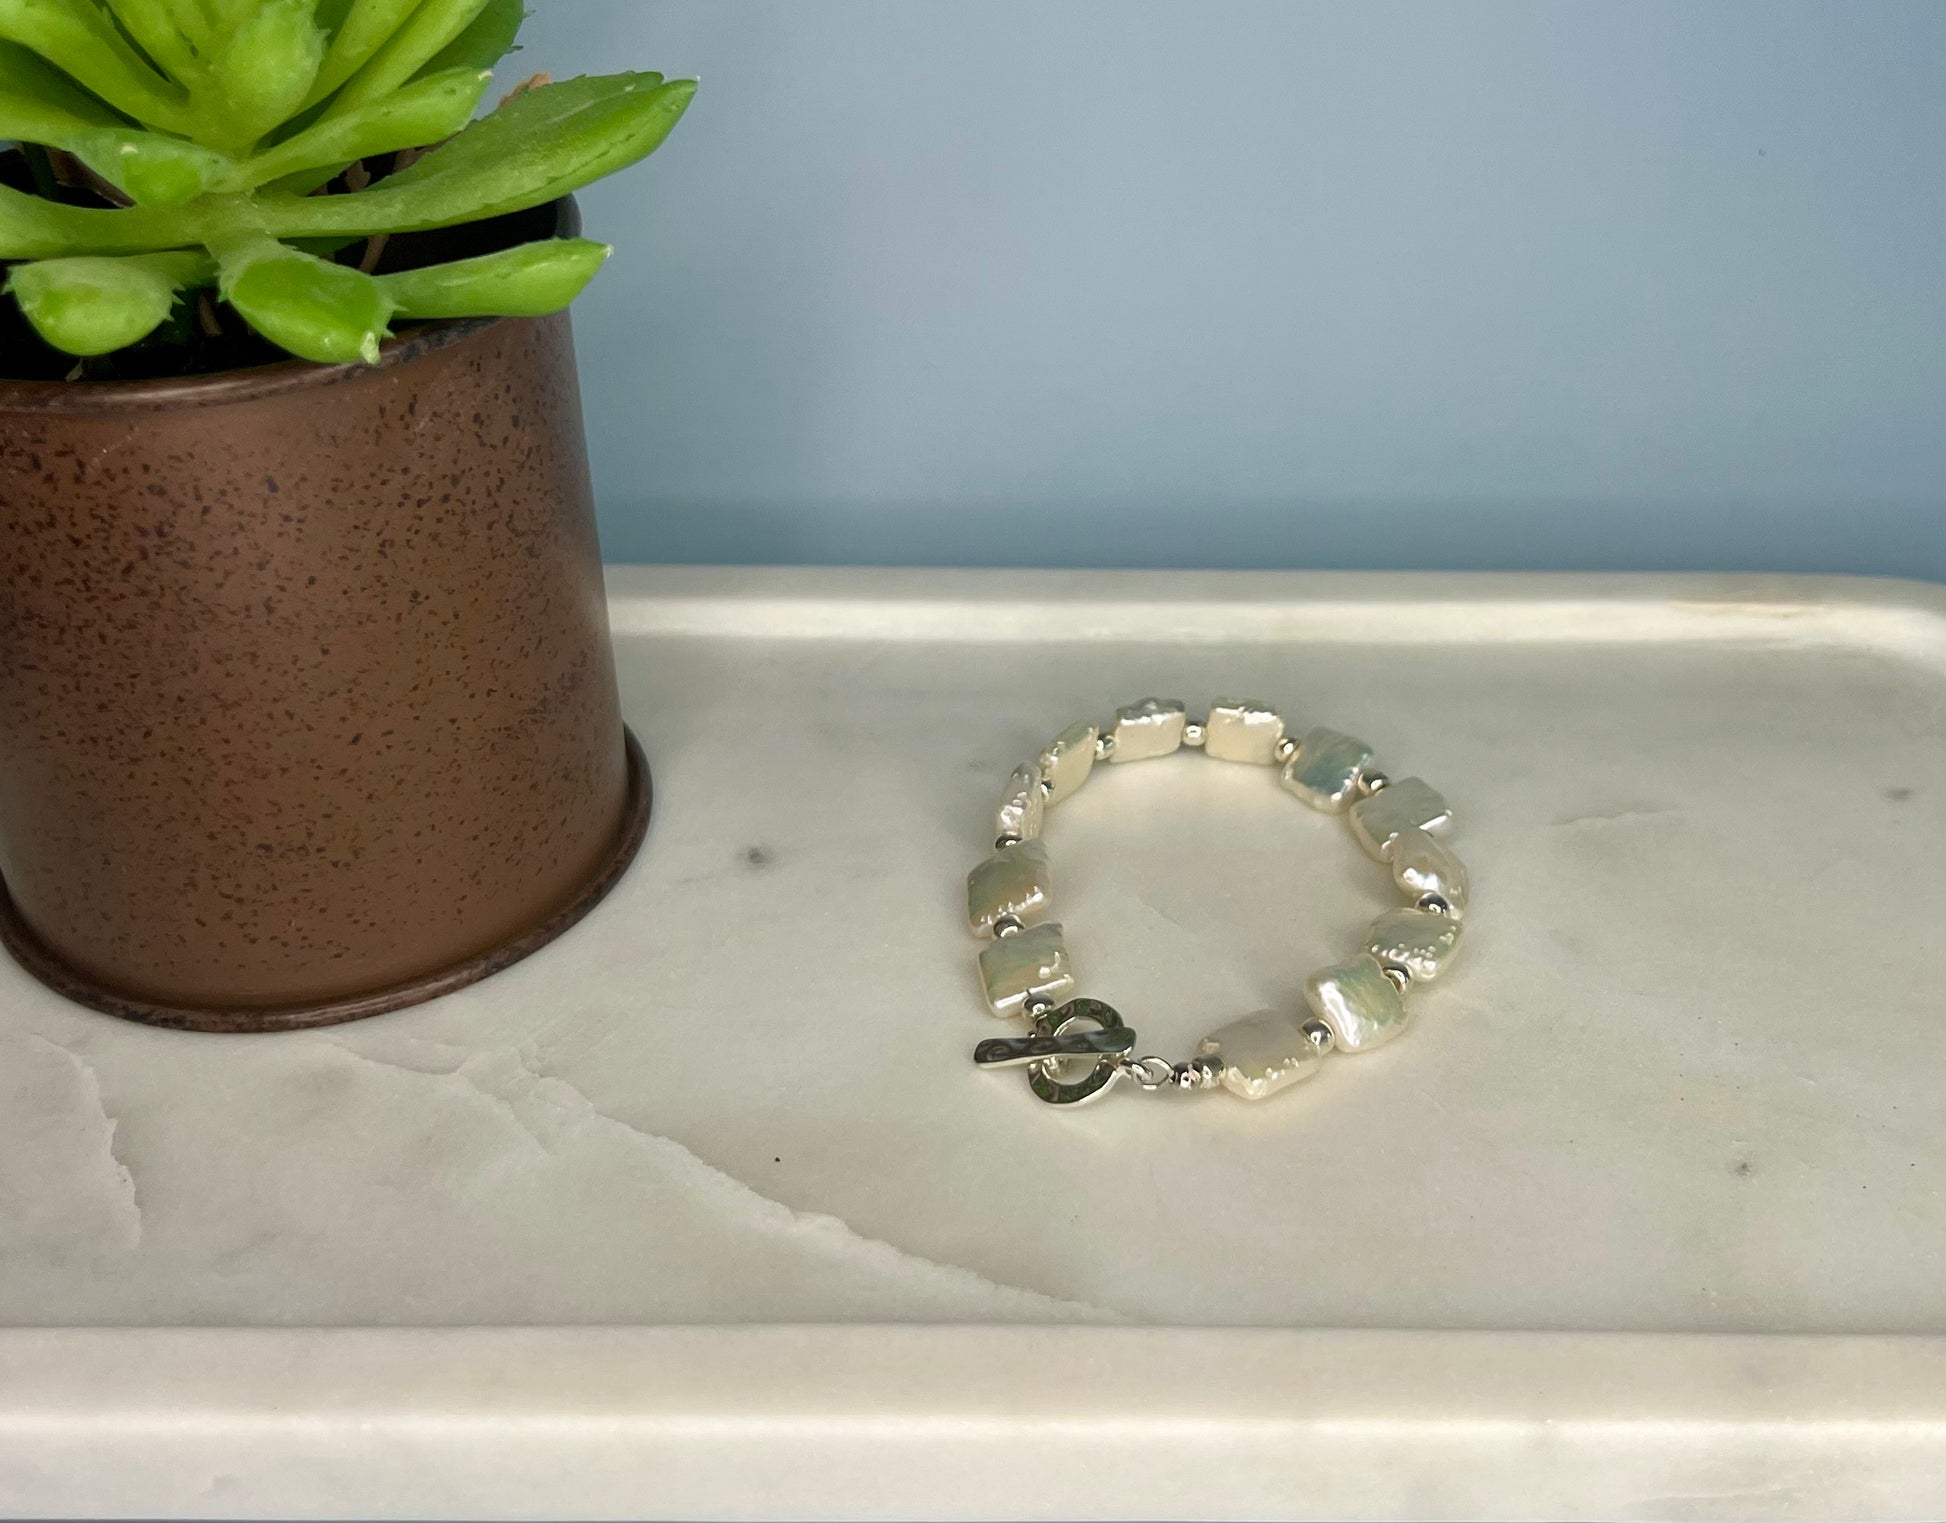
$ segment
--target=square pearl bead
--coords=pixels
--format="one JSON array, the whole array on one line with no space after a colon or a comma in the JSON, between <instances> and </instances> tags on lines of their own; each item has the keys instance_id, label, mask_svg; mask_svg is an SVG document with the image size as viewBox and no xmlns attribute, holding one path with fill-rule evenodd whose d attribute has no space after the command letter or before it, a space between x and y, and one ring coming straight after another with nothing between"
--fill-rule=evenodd
<instances>
[{"instance_id":1,"label":"square pearl bead","mask_svg":"<svg viewBox=\"0 0 1946 1523\"><path fill-rule=\"evenodd\" d=\"M1375 920L1367 932L1366 950L1383 964L1404 967L1415 981L1433 981L1456 953L1462 930L1460 923L1449 916L1417 909L1401 909L1388 912Z\"/></svg>"},{"instance_id":2,"label":"square pearl bead","mask_svg":"<svg viewBox=\"0 0 1946 1523\"><path fill-rule=\"evenodd\" d=\"M980 953L979 968L986 998L994 1014L1005 1017L1021 1016L1030 1000L1044 998L1059 1005L1076 985L1059 923L1047 923L994 941Z\"/></svg>"},{"instance_id":3,"label":"square pearl bead","mask_svg":"<svg viewBox=\"0 0 1946 1523\"><path fill-rule=\"evenodd\" d=\"M1371 1050L1401 1033L1409 1016L1399 991L1373 957L1364 953L1313 974L1306 984L1306 1000L1317 1016L1332 1027L1336 1049L1347 1053Z\"/></svg>"},{"instance_id":4,"label":"square pearl bead","mask_svg":"<svg viewBox=\"0 0 1946 1523\"><path fill-rule=\"evenodd\" d=\"M1314 1073L1324 1056L1305 1034L1300 1021L1281 1011L1266 1009L1225 1025L1202 1041L1196 1055L1216 1058L1220 1065L1219 1078L1225 1088L1242 1098L1256 1100L1272 1094Z\"/></svg>"},{"instance_id":5,"label":"square pearl bead","mask_svg":"<svg viewBox=\"0 0 1946 1523\"><path fill-rule=\"evenodd\" d=\"M1049 861L1044 844L1033 839L998 851L969 874L967 882L969 926L977 936L992 937L995 921L1010 916L1028 927L1045 918L1051 908L1051 881Z\"/></svg>"},{"instance_id":6,"label":"square pearl bead","mask_svg":"<svg viewBox=\"0 0 1946 1523\"><path fill-rule=\"evenodd\" d=\"M1108 759L1115 764L1168 756L1181 747L1186 723L1186 712L1182 701L1149 698L1117 710L1111 732L1113 745Z\"/></svg>"},{"instance_id":7,"label":"square pearl bead","mask_svg":"<svg viewBox=\"0 0 1946 1523\"><path fill-rule=\"evenodd\" d=\"M1415 777L1399 780L1352 806L1350 822L1353 833L1370 856L1383 861L1393 842L1407 830L1418 829L1434 835L1445 835L1452 827L1452 816L1446 801L1426 783Z\"/></svg>"},{"instance_id":8,"label":"square pearl bead","mask_svg":"<svg viewBox=\"0 0 1946 1523\"><path fill-rule=\"evenodd\" d=\"M1373 751L1363 741L1321 726L1308 731L1280 775L1280 785L1314 808L1331 813L1342 812L1353 797L1360 778L1373 759Z\"/></svg>"},{"instance_id":9,"label":"square pearl bead","mask_svg":"<svg viewBox=\"0 0 1946 1523\"><path fill-rule=\"evenodd\" d=\"M1088 778L1096 759L1099 730L1095 723L1082 721L1065 728L1043 751L1038 760L1040 776L1048 785L1047 804L1056 804L1077 790Z\"/></svg>"},{"instance_id":10,"label":"square pearl bead","mask_svg":"<svg viewBox=\"0 0 1946 1523\"><path fill-rule=\"evenodd\" d=\"M1282 717L1266 705L1250 700L1220 698L1212 701L1205 725L1205 751L1208 756L1219 760L1258 765L1269 765L1274 762L1276 747L1283 738L1285 725Z\"/></svg>"},{"instance_id":11,"label":"square pearl bead","mask_svg":"<svg viewBox=\"0 0 1946 1523\"><path fill-rule=\"evenodd\" d=\"M1464 865L1445 843L1422 829L1415 828L1402 831L1393 839L1387 851L1395 882L1414 901L1426 895L1436 895L1448 905L1451 916L1457 920L1464 916L1470 891L1469 876Z\"/></svg>"},{"instance_id":12,"label":"square pearl bead","mask_svg":"<svg viewBox=\"0 0 1946 1523\"><path fill-rule=\"evenodd\" d=\"M1012 836L1023 841L1036 839L1040 834L1044 818L1045 796L1041 787L1039 767L1022 764L1014 769L996 812L995 822L998 836Z\"/></svg>"}]
</instances>

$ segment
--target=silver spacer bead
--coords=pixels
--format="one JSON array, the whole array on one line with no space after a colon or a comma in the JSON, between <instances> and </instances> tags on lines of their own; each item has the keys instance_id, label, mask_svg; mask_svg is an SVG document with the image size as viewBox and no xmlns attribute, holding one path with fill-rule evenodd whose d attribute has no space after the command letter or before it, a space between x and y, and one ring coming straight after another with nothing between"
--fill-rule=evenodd
<instances>
[{"instance_id":1,"label":"silver spacer bead","mask_svg":"<svg viewBox=\"0 0 1946 1523\"><path fill-rule=\"evenodd\" d=\"M1054 1003L1043 997L1037 997L1027 1001L1023 1008L1025 1017L1036 1024L1037 1028L1041 1025L1043 1018L1055 1009Z\"/></svg>"},{"instance_id":2,"label":"silver spacer bead","mask_svg":"<svg viewBox=\"0 0 1946 1523\"><path fill-rule=\"evenodd\" d=\"M1003 834L997 837L994 844L996 850L1003 850L1020 844L1022 840L1021 836L1010 834Z\"/></svg>"},{"instance_id":3,"label":"silver spacer bead","mask_svg":"<svg viewBox=\"0 0 1946 1523\"><path fill-rule=\"evenodd\" d=\"M1215 1088L1220 1081L1221 1065L1219 1059L1206 1055L1193 1058L1187 1062L1175 1066L1173 1083L1185 1092Z\"/></svg>"},{"instance_id":4,"label":"silver spacer bead","mask_svg":"<svg viewBox=\"0 0 1946 1523\"><path fill-rule=\"evenodd\" d=\"M1095 754L1098 761L1108 760L1112 755L1114 748L1114 738L1112 734L1104 732L1098 735L1095 748Z\"/></svg>"},{"instance_id":5,"label":"silver spacer bead","mask_svg":"<svg viewBox=\"0 0 1946 1523\"><path fill-rule=\"evenodd\" d=\"M1303 1023L1301 1030L1314 1047L1321 1053L1331 1051L1335 1045L1335 1036L1329 1024L1319 1019L1311 1019Z\"/></svg>"},{"instance_id":6,"label":"silver spacer bead","mask_svg":"<svg viewBox=\"0 0 1946 1523\"><path fill-rule=\"evenodd\" d=\"M1409 969L1399 964L1387 963L1382 965L1383 973L1401 993L1405 992L1412 982L1412 975Z\"/></svg>"},{"instance_id":7,"label":"silver spacer bead","mask_svg":"<svg viewBox=\"0 0 1946 1523\"><path fill-rule=\"evenodd\" d=\"M1378 770L1372 770L1362 775L1359 780L1359 790L1368 797L1383 791L1392 781L1387 774Z\"/></svg>"},{"instance_id":8,"label":"silver spacer bead","mask_svg":"<svg viewBox=\"0 0 1946 1523\"><path fill-rule=\"evenodd\" d=\"M996 938L1004 938L1019 933L1025 929L1024 924L1019 918L1011 915L1006 915L997 918L993 923L993 933Z\"/></svg>"},{"instance_id":9,"label":"silver spacer bead","mask_svg":"<svg viewBox=\"0 0 1946 1523\"><path fill-rule=\"evenodd\" d=\"M1050 799L1054 792L1054 785L1051 780L1044 778L1038 783L1044 799Z\"/></svg>"},{"instance_id":10,"label":"silver spacer bead","mask_svg":"<svg viewBox=\"0 0 1946 1523\"><path fill-rule=\"evenodd\" d=\"M1451 907L1446 899L1435 893L1428 893L1419 897L1415 904L1418 909L1440 915L1451 915Z\"/></svg>"},{"instance_id":11,"label":"silver spacer bead","mask_svg":"<svg viewBox=\"0 0 1946 1523\"><path fill-rule=\"evenodd\" d=\"M1292 737L1286 736L1279 740L1273 750L1273 756L1276 762L1282 763L1288 761L1296 755L1299 749L1299 742Z\"/></svg>"},{"instance_id":12,"label":"silver spacer bead","mask_svg":"<svg viewBox=\"0 0 1946 1523\"><path fill-rule=\"evenodd\" d=\"M1182 744L1187 747L1199 748L1205 745L1207 737L1206 723L1191 721L1185 724L1183 733Z\"/></svg>"}]
</instances>

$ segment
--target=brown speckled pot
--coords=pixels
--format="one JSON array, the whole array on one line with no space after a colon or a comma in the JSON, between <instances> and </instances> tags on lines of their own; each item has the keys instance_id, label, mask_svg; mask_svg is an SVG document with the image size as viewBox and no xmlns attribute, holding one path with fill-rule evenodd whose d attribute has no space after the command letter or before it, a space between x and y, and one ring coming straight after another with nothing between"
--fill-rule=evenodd
<instances>
[{"instance_id":1,"label":"brown speckled pot","mask_svg":"<svg viewBox=\"0 0 1946 1523\"><path fill-rule=\"evenodd\" d=\"M289 364L156 384L0 383L0 938L43 981L96 1008L158 1025L233 1032L291 1029L374 1015L461 986L525 956L572 924L613 884L641 841L648 810L648 772L620 720L568 319L433 326L391 343L377 369Z\"/></svg>"}]
</instances>

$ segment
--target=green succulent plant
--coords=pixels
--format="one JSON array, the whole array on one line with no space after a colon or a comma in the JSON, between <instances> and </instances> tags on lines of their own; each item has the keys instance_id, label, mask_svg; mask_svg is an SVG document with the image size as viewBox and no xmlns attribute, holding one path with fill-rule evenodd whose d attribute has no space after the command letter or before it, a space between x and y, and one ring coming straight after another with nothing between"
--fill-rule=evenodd
<instances>
[{"instance_id":1,"label":"green succulent plant","mask_svg":"<svg viewBox=\"0 0 1946 1523\"><path fill-rule=\"evenodd\" d=\"M687 109L696 81L636 72L531 85L475 121L495 64L512 49L523 15L520 0L0 0L0 139L18 143L35 173L32 189L0 184L0 260L9 263L5 287L44 342L72 356L100 356L142 341L172 317L186 293L210 290L253 330L285 351L316 362L374 362L394 319L546 314L566 306L596 272L610 250L586 239L549 238L446 263L372 274L373 260L348 257L390 236L455 226L543 205L647 156ZM80 165L81 188L48 170Z\"/></svg>"}]
</instances>

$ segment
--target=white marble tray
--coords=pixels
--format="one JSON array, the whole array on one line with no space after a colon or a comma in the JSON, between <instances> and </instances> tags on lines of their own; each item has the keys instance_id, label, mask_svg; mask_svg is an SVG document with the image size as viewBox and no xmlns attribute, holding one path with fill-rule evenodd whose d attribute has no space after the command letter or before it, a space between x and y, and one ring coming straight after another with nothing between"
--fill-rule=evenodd
<instances>
[{"instance_id":1,"label":"white marble tray","mask_svg":"<svg viewBox=\"0 0 1946 1523\"><path fill-rule=\"evenodd\" d=\"M1946 591L1921 586L1809 580L615 570L610 581L626 701L656 770L656 813L646 854L614 896L566 939L493 981L421 1009L312 1035L232 1039L155 1032L77 1010L0 964L0 1512L12 1517L1936 1517L1946 1512L1946 870ZM1420 1000L1415 1032L1265 1105L1127 1094L1063 1114L967 1061L986 1034L960 896L1005 772L1066 721L1155 691L1190 701L1240 691L1361 734L1452 798L1478 889L1465 962ZM1184 759L1106 772L1055 815L1056 887L1085 990L1118 1004L1154 1050L1184 1053L1210 1025L1296 991L1391 895L1339 826L1278 793L1267 773Z\"/></svg>"}]
</instances>

